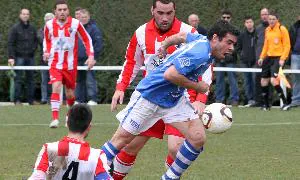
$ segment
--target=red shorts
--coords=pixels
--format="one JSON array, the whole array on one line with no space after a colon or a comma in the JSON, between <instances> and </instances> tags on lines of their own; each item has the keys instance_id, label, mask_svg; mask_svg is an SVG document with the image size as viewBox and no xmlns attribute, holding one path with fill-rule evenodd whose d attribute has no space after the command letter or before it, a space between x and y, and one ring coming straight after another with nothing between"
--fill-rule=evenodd
<instances>
[{"instance_id":1,"label":"red shorts","mask_svg":"<svg viewBox=\"0 0 300 180\"><path fill-rule=\"evenodd\" d=\"M61 82L67 87L65 88L71 89L75 89L76 85L76 82L77 70L62 70L50 68L49 72L50 76L50 79L49 84L60 81Z\"/></svg>"},{"instance_id":2,"label":"red shorts","mask_svg":"<svg viewBox=\"0 0 300 180\"><path fill-rule=\"evenodd\" d=\"M164 120L160 120L156 122L151 128L146 131L141 133L140 136L154 137L159 139L163 139L163 137L165 129L165 125L163 121Z\"/></svg>"},{"instance_id":3,"label":"red shorts","mask_svg":"<svg viewBox=\"0 0 300 180\"><path fill-rule=\"evenodd\" d=\"M180 137L183 137L184 139L184 137L183 133L182 135L180 131L171 125L169 124L165 124L165 134L168 135L172 135Z\"/></svg>"},{"instance_id":4,"label":"red shorts","mask_svg":"<svg viewBox=\"0 0 300 180\"><path fill-rule=\"evenodd\" d=\"M165 134L168 135L172 135L185 138L184 137L180 132L180 131L173 127L172 125L168 124L164 124L163 120L159 120L156 124L154 124L151 128L144 132L140 134L141 136L154 137L159 139L163 139L163 135Z\"/></svg>"}]
</instances>

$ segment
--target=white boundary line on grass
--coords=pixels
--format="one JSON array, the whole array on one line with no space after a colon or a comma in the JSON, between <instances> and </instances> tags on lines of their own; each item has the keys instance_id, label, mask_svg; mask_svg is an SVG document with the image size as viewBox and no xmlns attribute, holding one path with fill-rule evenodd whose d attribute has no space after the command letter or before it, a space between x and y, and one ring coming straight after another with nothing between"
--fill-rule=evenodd
<instances>
[{"instance_id":1,"label":"white boundary line on grass","mask_svg":"<svg viewBox=\"0 0 300 180\"><path fill-rule=\"evenodd\" d=\"M300 125L300 122L278 122L276 123L233 123L233 126L271 126L288 125ZM4 127L15 126L49 126L49 124L26 124L22 123L24 124L0 124L0 126ZM94 126L105 125L118 125L118 123L93 123Z\"/></svg>"}]
</instances>

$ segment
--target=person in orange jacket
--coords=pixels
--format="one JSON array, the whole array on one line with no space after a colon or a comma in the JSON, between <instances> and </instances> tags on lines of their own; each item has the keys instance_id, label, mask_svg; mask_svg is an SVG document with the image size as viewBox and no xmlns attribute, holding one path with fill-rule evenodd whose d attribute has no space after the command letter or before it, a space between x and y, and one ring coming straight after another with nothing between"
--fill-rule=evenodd
<instances>
[{"instance_id":1,"label":"person in orange jacket","mask_svg":"<svg viewBox=\"0 0 300 180\"><path fill-rule=\"evenodd\" d=\"M282 100L284 105L280 108L283 110L288 110L288 106L286 98L283 93L279 80L278 76L279 68L284 66L285 62L288 58L290 50L290 41L289 34L287 28L281 25L279 21L279 17L275 11L270 11L268 19L269 25L265 31L265 37L263 49L261 53L258 61L258 65L262 67L262 76L261 81L262 93L263 101L262 110L270 110L269 100L269 94L268 85L271 79L271 83L274 87L278 95Z\"/></svg>"}]
</instances>

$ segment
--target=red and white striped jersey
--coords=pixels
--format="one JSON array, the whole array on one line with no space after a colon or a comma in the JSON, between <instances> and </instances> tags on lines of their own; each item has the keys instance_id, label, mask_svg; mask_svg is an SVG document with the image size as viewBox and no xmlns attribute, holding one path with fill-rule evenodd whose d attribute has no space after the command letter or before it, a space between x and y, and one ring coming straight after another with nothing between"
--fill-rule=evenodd
<instances>
[{"instance_id":1,"label":"red and white striped jersey","mask_svg":"<svg viewBox=\"0 0 300 180\"><path fill-rule=\"evenodd\" d=\"M48 64L51 68L69 70L77 69L78 49L78 36L81 38L85 46L87 55L89 56L93 56L94 52L91 38L83 26L78 20L68 16L66 23L61 26L56 18L55 18L47 22L44 29L44 33L43 52L46 53L50 53L50 56Z\"/></svg>"},{"instance_id":2,"label":"red and white striped jersey","mask_svg":"<svg viewBox=\"0 0 300 180\"><path fill-rule=\"evenodd\" d=\"M145 65L146 69L146 73L162 63L163 60L158 59L156 55L158 50L161 46L161 42L165 40L167 37L171 36L180 32L197 32L195 28L182 22L175 18L172 26L170 30L165 33L160 33L156 26L154 19L151 20L137 29L131 39L128 45L124 63L123 68L118 80L117 79L117 84L116 89L118 90L125 91L130 83L133 81L141 67ZM176 50L176 46L170 46L167 50L167 57Z\"/></svg>"},{"instance_id":3,"label":"red and white striped jersey","mask_svg":"<svg viewBox=\"0 0 300 180\"><path fill-rule=\"evenodd\" d=\"M87 142L82 143L75 139L67 137L64 137L63 139L57 142L49 143L44 144L44 145L38 156L32 176L29 179L31 180L42 179L47 176L47 179L66 179L89 180L94 180L95 176L104 172L108 172L109 168L107 164L106 154L102 151L103 150L91 148Z\"/></svg>"}]
</instances>

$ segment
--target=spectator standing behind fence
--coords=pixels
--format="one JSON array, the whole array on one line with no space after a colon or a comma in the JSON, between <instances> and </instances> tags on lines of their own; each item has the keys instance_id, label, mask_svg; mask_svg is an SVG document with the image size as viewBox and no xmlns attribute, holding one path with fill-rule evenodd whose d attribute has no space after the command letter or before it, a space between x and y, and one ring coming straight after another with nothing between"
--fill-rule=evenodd
<instances>
[{"instance_id":1,"label":"spectator standing behind fence","mask_svg":"<svg viewBox=\"0 0 300 180\"><path fill-rule=\"evenodd\" d=\"M195 28L196 30L197 28L198 33L206 36L207 34L207 30L203 27L200 25L200 20L198 15L196 14L191 14L190 16L189 14L188 20L188 24Z\"/></svg>"},{"instance_id":2,"label":"spectator standing behind fence","mask_svg":"<svg viewBox=\"0 0 300 180\"><path fill-rule=\"evenodd\" d=\"M34 26L31 25L29 21L30 17L30 13L29 9L24 8L20 10L19 18L19 22L12 27L9 32L8 43L8 54L9 58L7 63L12 66L16 65L17 66L34 66L34 54L38 44L37 36L37 32ZM27 100L30 105L34 105L36 103L34 100L34 94L35 90L34 85L35 85L34 80L34 71L30 71L26 70L26 79L25 84L27 87ZM14 100L16 105L21 105L22 95L22 78L24 71L22 70L16 70L15 85L15 95Z\"/></svg>"},{"instance_id":3,"label":"spectator standing behind fence","mask_svg":"<svg viewBox=\"0 0 300 180\"><path fill-rule=\"evenodd\" d=\"M291 69L300 69L300 14L297 18L297 21L290 27L289 32L291 43L291 52L292 50L291 59ZM293 107L300 106L300 74L293 74L293 86L292 103L291 101L290 107Z\"/></svg>"},{"instance_id":4,"label":"spectator standing behind fence","mask_svg":"<svg viewBox=\"0 0 300 180\"><path fill-rule=\"evenodd\" d=\"M255 47L256 42L257 38L255 30L253 18L250 16L246 16L244 19L244 24L245 28L244 32L241 33L238 39L237 46L237 52L239 52L240 56L241 67L244 68L254 68L255 64L256 64ZM251 107L255 105L255 73L251 72L245 72L244 75L244 86L245 94L247 99L247 103L246 106Z\"/></svg>"},{"instance_id":5,"label":"spectator standing behind fence","mask_svg":"<svg viewBox=\"0 0 300 180\"><path fill-rule=\"evenodd\" d=\"M87 71L78 71L76 90L75 91L76 102L83 103L87 102L88 100L88 105L97 105L97 84L95 75L95 71L89 70ZM80 20L83 25L90 36L92 40L94 49L94 55L95 59L98 59L101 52L103 46L102 33L98 27L97 28L96 22L90 19L90 14L88 10L84 9L81 10ZM79 40L78 53L78 65L80 66L84 66L87 58L87 54L86 54L84 45L81 40Z\"/></svg>"},{"instance_id":6,"label":"spectator standing behind fence","mask_svg":"<svg viewBox=\"0 0 300 180\"><path fill-rule=\"evenodd\" d=\"M260 11L260 20L261 18L260 24L256 26L257 41L256 42L256 59L258 60L263 48L265 35L265 30L268 26L269 25L268 22L269 10L266 8L262 8ZM261 82L260 84L261 78L261 73L259 72L260 73L256 73L256 84L255 88L256 90L255 94L256 106L260 106L264 103L263 102L261 95L262 94L261 89ZM270 89L269 92L271 92ZM272 94L269 95L272 96Z\"/></svg>"},{"instance_id":7,"label":"spectator standing behind fence","mask_svg":"<svg viewBox=\"0 0 300 180\"><path fill-rule=\"evenodd\" d=\"M239 95L237 81L236 73L234 72L227 72L229 84L230 86L230 92L229 103L234 106L237 106L239 101ZM214 74L216 74L216 102L222 103L226 103L225 100L225 95L226 91L225 84L225 72L218 71ZM225 56L225 59L220 60L216 60L216 67L228 67L232 68L236 67L237 59L237 54L234 50L233 54L229 54ZM231 11L227 10L223 10L222 13L221 19L225 20L226 21L231 22L232 16L232 15Z\"/></svg>"},{"instance_id":8,"label":"spectator standing behind fence","mask_svg":"<svg viewBox=\"0 0 300 180\"><path fill-rule=\"evenodd\" d=\"M80 7L76 7L75 10L75 15L74 13L75 19L80 20L81 14L81 10L84 9Z\"/></svg>"},{"instance_id":9,"label":"spectator standing behind fence","mask_svg":"<svg viewBox=\"0 0 300 180\"><path fill-rule=\"evenodd\" d=\"M50 80L49 75L49 71L47 70L41 70L41 104L45 104L50 103L51 87L52 86L48 83ZM44 27L43 27L38 30L38 37L39 45L41 48L41 57L40 64L43 66L48 66L48 65L43 59L43 47L44 31ZM44 22L46 23L50 20L54 18L54 14L52 13L46 13L44 17Z\"/></svg>"},{"instance_id":10,"label":"spectator standing behind fence","mask_svg":"<svg viewBox=\"0 0 300 180\"><path fill-rule=\"evenodd\" d=\"M278 14L274 11L270 11L268 19L269 25L265 31L265 36L264 45L258 63L262 68L261 81L262 93L263 101L262 110L270 110L269 99L269 91L268 86L270 81L274 87L279 97L282 99L283 103L282 110L288 110L287 100L280 85L280 81L278 75L279 67L283 67L283 66L289 55L290 49L290 40L288 31L285 27L280 24Z\"/></svg>"}]
</instances>

